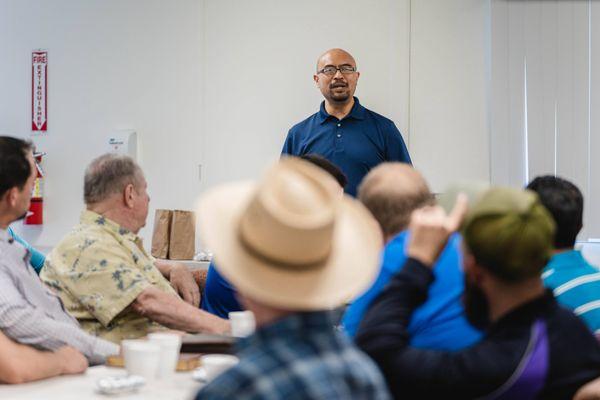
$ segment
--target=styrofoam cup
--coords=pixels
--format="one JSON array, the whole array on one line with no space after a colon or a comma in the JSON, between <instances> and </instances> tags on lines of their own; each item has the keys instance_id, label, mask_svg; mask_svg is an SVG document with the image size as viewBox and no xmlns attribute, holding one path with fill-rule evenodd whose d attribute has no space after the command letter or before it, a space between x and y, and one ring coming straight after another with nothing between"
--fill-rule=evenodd
<instances>
[{"instance_id":1,"label":"styrofoam cup","mask_svg":"<svg viewBox=\"0 0 600 400\"><path fill-rule=\"evenodd\" d=\"M228 369L234 366L239 362L238 358L232 355L222 354L209 354L201 357L201 368L204 369L206 376L206 380L209 382Z\"/></svg>"},{"instance_id":2,"label":"styrofoam cup","mask_svg":"<svg viewBox=\"0 0 600 400\"><path fill-rule=\"evenodd\" d=\"M255 330L255 324L256 326L254 315L251 311L240 311L236 312L230 312L228 316L231 324L231 332L232 336L237 337L245 337L251 335Z\"/></svg>"},{"instance_id":3,"label":"styrofoam cup","mask_svg":"<svg viewBox=\"0 0 600 400\"><path fill-rule=\"evenodd\" d=\"M152 333L148 335L148 342L158 344L161 350L160 355L160 364L158 372L158 378L163 378L171 376L176 370L181 347L181 336L173 333Z\"/></svg>"},{"instance_id":4,"label":"styrofoam cup","mask_svg":"<svg viewBox=\"0 0 600 400\"><path fill-rule=\"evenodd\" d=\"M161 349L159 345L145 340L122 340L122 345L125 367L127 371L130 375L138 375L150 380L154 379L157 375L160 363Z\"/></svg>"}]
</instances>

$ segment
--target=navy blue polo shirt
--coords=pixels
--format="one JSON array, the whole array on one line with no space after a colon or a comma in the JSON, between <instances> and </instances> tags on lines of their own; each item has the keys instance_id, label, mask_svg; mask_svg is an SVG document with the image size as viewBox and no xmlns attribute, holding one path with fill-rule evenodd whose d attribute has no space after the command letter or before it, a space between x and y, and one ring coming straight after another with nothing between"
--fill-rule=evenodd
<instances>
[{"instance_id":1,"label":"navy blue polo shirt","mask_svg":"<svg viewBox=\"0 0 600 400\"><path fill-rule=\"evenodd\" d=\"M346 175L349 180L344 192L356 197L358 187L364 176L373 168L384 161L398 161L412 164L407 148L399 131L391 120L365 108L359 102L358 98L354 97L355 104L349 114L341 120L327 113L323 101L318 112L292 127L289 132L283 147L282 155L300 156L311 153L319 154L338 166Z\"/></svg>"}]
</instances>

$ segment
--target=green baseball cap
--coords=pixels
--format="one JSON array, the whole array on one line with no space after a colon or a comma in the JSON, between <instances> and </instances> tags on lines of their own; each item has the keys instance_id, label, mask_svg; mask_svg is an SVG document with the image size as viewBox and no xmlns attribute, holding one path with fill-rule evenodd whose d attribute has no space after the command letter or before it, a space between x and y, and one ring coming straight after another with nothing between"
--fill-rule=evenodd
<instances>
[{"instance_id":1,"label":"green baseball cap","mask_svg":"<svg viewBox=\"0 0 600 400\"><path fill-rule=\"evenodd\" d=\"M536 193L526 190L502 187L496 187L485 192L470 208L463 225L462 231L465 242L479 264L487 268L494 274L500 278L508 281L517 281L539 275L541 271L551 256L553 239L555 230L555 224L550 214L541 203Z\"/></svg>"}]
</instances>

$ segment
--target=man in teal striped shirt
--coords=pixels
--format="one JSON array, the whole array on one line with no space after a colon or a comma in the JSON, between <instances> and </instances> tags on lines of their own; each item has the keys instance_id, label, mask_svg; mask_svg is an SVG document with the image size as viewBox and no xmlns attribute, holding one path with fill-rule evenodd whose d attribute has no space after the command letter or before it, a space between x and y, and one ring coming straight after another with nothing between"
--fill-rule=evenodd
<instances>
[{"instance_id":1,"label":"man in teal striped shirt","mask_svg":"<svg viewBox=\"0 0 600 400\"><path fill-rule=\"evenodd\" d=\"M545 286L553 290L554 295L560 304L570 309L581 318L596 336L600 338L600 270L586 261L579 250L574 249L576 238L582 227L583 213L583 197L579 189L572 183L564 179L553 176L542 176L534 179L527 187L538 194L543 205L550 211L557 225L554 241L554 254L544 269L542 275Z\"/></svg>"}]
</instances>

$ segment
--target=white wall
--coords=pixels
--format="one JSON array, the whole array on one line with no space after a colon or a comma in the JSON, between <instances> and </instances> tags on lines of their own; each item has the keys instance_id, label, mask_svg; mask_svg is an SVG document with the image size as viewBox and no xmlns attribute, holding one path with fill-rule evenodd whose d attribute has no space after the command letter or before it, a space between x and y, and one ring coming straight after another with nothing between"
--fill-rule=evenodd
<instances>
[{"instance_id":1,"label":"white wall","mask_svg":"<svg viewBox=\"0 0 600 400\"><path fill-rule=\"evenodd\" d=\"M0 0L0 134L30 135L30 52L38 47L49 50L49 135L34 140L47 153L46 218L43 228L25 227L24 236L37 245L54 245L77 220L82 206L82 176L85 165L106 148L105 142L112 131L120 127L137 129L141 144L141 163L148 177L153 206L163 208L190 208L201 189L226 180L257 177L270 160L277 159L285 136L290 126L318 110L321 97L312 80L317 56L329 47L344 47L355 55L361 74L357 94L364 105L393 119L407 142L417 168L421 169L437 191L456 178L488 178L488 156L485 71L486 0L375 0L371 1L183 0L168 2L157 0L53 0ZM147 228L142 233L148 243L152 229ZM198 178L198 164L203 164L202 183Z\"/></svg>"},{"instance_id":2,"label":"white wall","mask_svg":"<svg viewBox=\"0 0 600 400\"><path fill-rule=\"evenodd\" d=\"M40 0L1 0L0 8L0 134L30 135L31 49L43 48L49 51L48 84L48 134L34 139L41 150L49 152L44 164L47 173L45 205L45 219L43 227L23 227L23 235L38 246L53 246L76 222L83 206L82 195L83 170L92 158L106 151L109 135L117 128L133 128L138 132L141 145L141 164L147 175L153 206L190 209L199 190L197 166L200 162L202 91L202 3L192 0L169 2L158 0L104 0L100 1ZM147 228L142 232L147 239L152 230ZM154 218L151 211L149 226Z\"/></svg>"},{"instance_id":3,"label":"white wall","mask_svg":"<svg viewBox=\"0 0 600 400\"><path fill-rule=\"evenodd\" d=\"M441 193L449 183L458 180L474 180L489 181L489 123L488 119L489 43L489 0L463 0L457 1L437 0L411 1L410 112L411 154L416 167L422 171L435 191Z\"/></svg>"},{"instance_id":4,"label":"white wall","mask_svg":"<svg viewBox=\"0 0 600 400\"><path fill-rule=\"evenodd\" d=\"M209 185L227 180L253 177L264 168L266 162L279 156L285 137L290 127L317 111L322 98L313 81L317 57L329 48L338 47L346 49L354 55L361 73L356 94L363 105L395 120L404 137L408 140L408 98L409 0L350 1L340 0L309 0L298 2L274 0L210 0L206 2L205 19L206 24L205 55L205 93L206 99L204 147L205 154L205 183Z\"/></svg>"},{"instance_id":5,"label":"white wall","mask_svg":"<svg viewBox=\"0 0 600 400\"><path fill-rule=\"evenodd\" d=\"M436 192L457 179L489 180L488 78L489 2L480 0L358 1L349 2L340 0L291 2L274 0L213 0L206 2L205 76L206 104L204 145L205 185L229 180L252 177L265 166L265 160L277 158L289 127L316 111L322 99L312 80L317 55L330 47L342 47L354 54L361 74L356 94L364 105L394 120L408 143L415 166L423 172Z\"/></svg>"}]
</instances>

